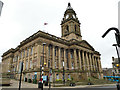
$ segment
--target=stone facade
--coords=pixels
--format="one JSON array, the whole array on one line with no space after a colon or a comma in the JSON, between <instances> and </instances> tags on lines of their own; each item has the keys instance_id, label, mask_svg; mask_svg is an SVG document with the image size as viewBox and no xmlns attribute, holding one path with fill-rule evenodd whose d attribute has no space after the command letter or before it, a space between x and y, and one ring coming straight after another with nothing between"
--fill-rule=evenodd
<instances>
[{"instance_id":1,"label":"stone facade","mask_svg":"<svg viewBox=\"0 0 120 90\"><path fill-rule=\"evenodd\" d=\"M23 75L22 79L24 79L24 77L32 79L33 75L34 77L35 72L37 72L37 80L39 80L40 72L40 66L43 65L44 65L44 75L48 75L49 77L49 70L52 69L52 74L53 80L60 79L62 80L63 76L63 63L64 61L65 79L65 80L73 78L74 80L87 79L87 77L91 77L91 76L99 78L103 78L102 68L101 66L100 53L96 51L95 50L86 40L82 40L82 38L80 28L80 24L75 12L72 8L70 4L70 2L64 14L64 15L63 19L61 23L61 27L62 37L60 38L45 32L39 31L28 38L24 40L14 49L12 48L6 52L2 55L2 67L3 65L2 72L5 73L9 71L10 71L14 78L19 79L19 74L20 62L23 62L24 66L23 67Z\"/></svg>"}]
</instances>

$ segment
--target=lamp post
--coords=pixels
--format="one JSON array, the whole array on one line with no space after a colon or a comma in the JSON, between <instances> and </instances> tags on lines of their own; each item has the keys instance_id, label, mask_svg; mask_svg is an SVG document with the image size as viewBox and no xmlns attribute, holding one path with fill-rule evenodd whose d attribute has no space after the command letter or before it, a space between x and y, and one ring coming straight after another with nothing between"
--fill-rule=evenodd
<instances>
[{"instance_id":1,"label":"lamp post","mask_svg":"<svg viewBox=\"0 0 120 90\"><path fill-rule=\"evenodd\" d=\"M102 35L102 39L103 38L110 32L108 31L115 30L116 32L115 34L116 40L118 47L120 47L120 33L118 29L114 27L110 28Z\"/></svg>"},{"instance_id":2,"label":"lamp post","mask_svg":"<svg viewBox=\"0 0 120 90\"><path fill-rule=\"evenodd\" d=\"M65 75L64 64L64 60L63 62L63 84L65 84Z\"/></svg>"}]
</instances>

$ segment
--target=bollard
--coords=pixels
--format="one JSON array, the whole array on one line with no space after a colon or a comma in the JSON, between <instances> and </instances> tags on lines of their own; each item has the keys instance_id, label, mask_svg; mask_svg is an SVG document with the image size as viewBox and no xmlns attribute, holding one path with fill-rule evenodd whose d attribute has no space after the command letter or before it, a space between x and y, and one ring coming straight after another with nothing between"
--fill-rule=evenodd
<instances>
[{"instance_id":1,"label":"bollard","mask_svg":"<svg viewBox=\"0 0 120 90\"><path fill-rule=\"evenodd\" d=\"M117 86L117 90L120 90L120 85L119 80L116 85Z\"/></svg>"}]
</instances>

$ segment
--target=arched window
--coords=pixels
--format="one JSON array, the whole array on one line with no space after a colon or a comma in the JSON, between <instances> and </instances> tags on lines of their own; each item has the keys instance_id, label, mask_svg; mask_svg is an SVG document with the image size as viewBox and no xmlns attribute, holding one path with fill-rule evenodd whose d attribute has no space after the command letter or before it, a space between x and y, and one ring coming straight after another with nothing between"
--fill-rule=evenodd
<instances>
[{"instance_id":1,"label":"arched window","mask_svg":"<svg viewBox=\"0 0 120 90\"><path fill-rule=\"evenodd\" d=\"M76 31L76 24L75 26L75 33Z\"/></svg>"}]
</instances>

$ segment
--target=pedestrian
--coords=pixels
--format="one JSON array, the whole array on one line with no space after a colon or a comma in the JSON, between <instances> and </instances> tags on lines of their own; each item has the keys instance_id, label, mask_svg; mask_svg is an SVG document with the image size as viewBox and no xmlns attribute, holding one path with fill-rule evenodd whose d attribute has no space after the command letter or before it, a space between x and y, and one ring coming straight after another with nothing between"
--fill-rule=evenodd
<instances>
[{"instance_id":1,"label":"pedestrian","mask_svg":"<svg viewBox=\"0 0 120 90\"><path fill-rule=\"evenodd\" d=\"M120 90L120 85L119 80L116 85L117 86L117 90Z\"/></svg>"}]
</instances>

